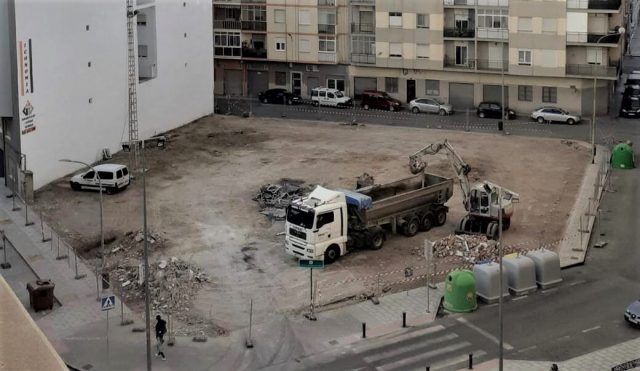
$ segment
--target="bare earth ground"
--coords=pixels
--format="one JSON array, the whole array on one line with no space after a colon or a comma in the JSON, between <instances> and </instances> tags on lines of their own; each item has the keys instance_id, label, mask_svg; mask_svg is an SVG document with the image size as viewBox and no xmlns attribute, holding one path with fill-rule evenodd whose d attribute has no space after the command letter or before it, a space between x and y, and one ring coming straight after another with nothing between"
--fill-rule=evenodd
<instances>
[{"instance_id":1,"label":"bare earth ground","mask_svg":"<svg viewBox=\"0 0 640 371\"><path fill-rule=\"evenodd\" d=\"M563 143L559 140L380 126L346 126L337 124L283 120L214 116L204 118L171 132L166 149L148 149L146 153L148 207L150 229L166 239L166 246L153 252L152 262L174 256L194 263L210 274L213 283L201 288L191 313L213 320L222 327L233 330L246 325L249 298L254 300L254 322L263 322L276 313L298 310L309 301L308 271L297 268L297 261L284 253L282 236L275 235L283 230L283 222L269 222L252 199L262 184L275 182L282 178L294 178L331 187L355 187L355 177L366 171L380 183L408 176L408 155L427 144L447 138L472 168L471 180L486 179L520 193L521 203L517 204L511 228L504 235L505 244L532 248L561 239L589 157L589 150L581 145ZM456 185L447 224L415 237L390 236L384 248L378 251L359 251L344 257L315 275L318 279L318 300L321 304L357 295L376 287L376 273L390 271L381 278L384 289L405 287L403 268L415 267L415 276L424 273L424 259L421 255L424 238L435 239L452 233L463 214L459 189ZM89 249L95 246L99 232L97 193L71 191L66 178L42 189L37 195L37 205L51 225L73 245ZM110 237L121 240L126 232L142 230L141 183L137 180L126 191L105 197L105 227ZM428 171L452 177L453 173L443 155L427 157ZM111 162L127 163L126 154L119 153ZM452 267L448 263L440 261L436 269Z\"/></svg>"}]
</instances>

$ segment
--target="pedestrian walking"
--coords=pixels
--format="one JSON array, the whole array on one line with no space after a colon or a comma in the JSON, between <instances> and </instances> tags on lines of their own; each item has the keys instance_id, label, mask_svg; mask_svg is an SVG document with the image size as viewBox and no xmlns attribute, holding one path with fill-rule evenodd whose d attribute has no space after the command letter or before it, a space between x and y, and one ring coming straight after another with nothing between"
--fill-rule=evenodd
<instances>
[{"instance_id":1,"label":"pedestrian walking","mask_svg":"<svg viewBox=\"0 0 640 371\"><path fill-rule=\"evenodd\" d=\"M157 315L156 318L157 322L155 327L156 337L156 342L157 340L156 346L157 348L156 357L161 356L162 360L166 360L166 357L164 353L164 346L163 348L164 340L164 336L167 332L166 321L162 319L160 315Z\"/></svg>"}]
</instances>

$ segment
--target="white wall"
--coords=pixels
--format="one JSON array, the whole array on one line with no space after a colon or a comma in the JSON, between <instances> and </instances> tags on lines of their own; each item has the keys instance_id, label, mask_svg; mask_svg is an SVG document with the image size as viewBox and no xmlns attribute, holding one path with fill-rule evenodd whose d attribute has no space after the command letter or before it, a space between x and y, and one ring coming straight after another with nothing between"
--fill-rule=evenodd
<instances>
[{"instance_id":1,"label":"white wall","mask_svg":"<svg viewBox=\"0 0 640 371\"><path fill-rule=\"evenodd\" d=\"M9 44L9 34L8 0L0 0L0 117L12 117L11 76L11 70Z\"/></svg>"},{"instance_id":2,"label":"white wall","mask_svg":"<svg viewBox=\"0 0 640 371\"><path fill-rule=\"evenodd\" d=\"M90 162L98 160L102 148L110 148L113 153L120 149L120 143L128 139L126 8L125 1L104 0L64 2L65 1L16 0L16 36L18 41L32 39L32 48L35 92L20 97L20 108L29 100L32 105L36 130L22 135L22 151L27 157L27 167L34 172L34 180L36 189L72 170L75 166L58 162L58 158L70 158ZM156 2L158 70L157 78L141 83L138 88L138 114L140 139L174 128L212 112L213 97L212 22L211 2L202 0L185 0L186 8L181 1L160 0Z\"/></svg>"}]
</instances>

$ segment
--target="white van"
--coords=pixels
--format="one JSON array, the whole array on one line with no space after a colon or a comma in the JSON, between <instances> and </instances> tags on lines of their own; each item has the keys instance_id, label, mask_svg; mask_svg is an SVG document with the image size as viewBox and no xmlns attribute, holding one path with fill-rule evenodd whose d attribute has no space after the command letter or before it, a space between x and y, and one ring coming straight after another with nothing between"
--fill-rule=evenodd
<instances>
[{"instance_id":1,"label":"white van","mask_svg":"<svg viewBox=\"0 0 640 371\"><path fill-rule=\"evenodd\" d=\"M130 177L128 169L125 165L115 164L103 164L94 166L95 172L93 169L73 176L70 181L70 185L73 190L79 190L86 189L99 190L99 184L102 183L102 189L111 194L126 188L130 183Z\"/></svg>"},{"instance_id":2,"label":"white van","mask_svg":"<svg viewBox=\"0 0 640 371\"><path fill-rule=\"evenodd\" d=\"M345 96L340 90L328 88L314 88L311 92L311 99L315 107L321 105L325 106L344 107L353 106L353 100L349 97Z\"/></svg>"}]
</instances>

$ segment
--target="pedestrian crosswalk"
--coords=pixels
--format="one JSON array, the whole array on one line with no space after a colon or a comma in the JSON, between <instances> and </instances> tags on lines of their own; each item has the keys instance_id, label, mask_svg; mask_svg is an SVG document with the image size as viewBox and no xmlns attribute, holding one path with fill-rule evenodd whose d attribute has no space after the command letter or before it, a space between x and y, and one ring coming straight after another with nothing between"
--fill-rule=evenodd
<instances>
[{"instance_id":1,"label":"pedestrian crosswalk","mask_svg":"<svg viewBox=\"0 0 640 371\"><path fill-rule=\"evenodd\" d=\"M469 337L452 331L440 325L430 327L380 339L362 344L351 346L351 352L361 360L365 369L382 371L407 370L425 370L426 366L431 370L457 370L468 366L469 354L473 354L473 363L485 361L487 357L487 351L482 349L484 344L474 344Z\"/></svg>"}]
</instances>

